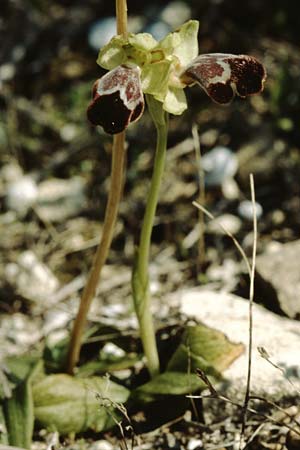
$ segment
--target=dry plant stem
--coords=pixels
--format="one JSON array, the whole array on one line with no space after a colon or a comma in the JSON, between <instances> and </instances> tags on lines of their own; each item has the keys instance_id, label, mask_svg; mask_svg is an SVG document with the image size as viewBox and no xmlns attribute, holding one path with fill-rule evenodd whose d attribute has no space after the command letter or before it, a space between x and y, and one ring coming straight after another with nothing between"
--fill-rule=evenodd
<instances>
[{"instance_id":1,"label":"dry plant stem","mask_svg":"<svg viewBox=\"0 0 300 450\"><path fill-rule=\"evenodd\" d=\"M123 188L124 171L125 161L125 134L124 132L114 136L112 155L111 182L108 200L105 215L101 240L96 252L90 272L81 299L78 313L76 317L72 332L68 356L67 369L68 373L73 373L74 369L79 357L81 345L82 336L87 319L87 315L92 301L94 297L100 277L101 271L106 261L113 237L113 233Z\"/></svg>"},{"instance_id":2,"label":"dry plant stem","mask_svg":"<svg viewBox=\"0 0 300 450\"><path fill-rule=\"evenodd\" d=\"M247 417L247 411L250 397L251 383L252 359L253 335L253 310L254 290L255 268L256 262L257 240L257 220L255 198L255 194L254 181L253 174L250 174L250 179L251 197L253 213L253 244L252 255L251 274L250 278L249 299L249 325L248 358L248 362L247 377L245 397L243 407L242 427L241 434L240 449L243 435L244 435Z\"/></svg>"},{"instance_id":3,"label":"dry plant stem","mask_svg":"<svg viewBox=\"0 0 300 450\"><path fill-rule=\"evenodd\" d=\"M218 225L221 230L231 238L236 247L241 255L246 265L249 276L251 279L251 269L250 264L244 251L239 243L233 234L230 232L220 223ZM211 213L203 206L196 201L193 201L192 204L204 213L210 220L214 220L216 217Z\"/></svg>"},{"instance_id":4,"label":"dry plant stem","mask_svg":"<svg viewBox=\"0 0 300 450\"><path fill-rule=\"evenodd\" d=\"M198 200L201 205L205 205L205 176L201 161L202 157L201 152L200 142L197 125L194 123L192 127L192 133L195 151L196 157L197 168L198 174L200 178L199 185L199 195ZM199 209L198 215L199 223L199 231L198 254L198 263L197 261L198 269L198 274L203 267L205 263L205 233L204 210Z\"/></svg>"},{"instance_id":5,"label":"dry plant stem","mask_svg":"<svg viewBox=\"0 0 300 450\"><path fill-rule=\"evenodd\" d=\"M114 136L113 142L111 176L111 184L106 209L101 240L96 252L86 285L82 295L79 308L72 331L67 362L67 372L71 374L74 372L74 368L78 361L80 352L83 331L87 320L87 316L92 300L93 300L100 277L101 271L106 261L113 237L113 233L123 188L125 160L125 131ZM126 0L116 0L116 11L117 33L127 36L127 4Z\"/></svg>"},{"instance_id":6,"label":"dry plant stem","mask_svg":"<svg viewBox=\"0 0 300 450\"><path fill-rule=\"evenodd\" d=\"M123 35L125 38L127 35L127 1L125 0L116 0L116 9L117 29L117 34L119 35Z\"/></svg>"}]
</instances>

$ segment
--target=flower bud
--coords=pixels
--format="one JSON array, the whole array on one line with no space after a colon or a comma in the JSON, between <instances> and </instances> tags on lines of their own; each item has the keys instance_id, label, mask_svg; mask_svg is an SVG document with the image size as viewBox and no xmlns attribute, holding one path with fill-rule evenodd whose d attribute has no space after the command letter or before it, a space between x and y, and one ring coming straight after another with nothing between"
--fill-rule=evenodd
<instances>
[{"instance_id":1,"label":"flower bud","mask_svg":"<svg viewBox=\"0 0 300 450\"><path fill-rule=\"evenodd\" d=\"M266 76L266 72L264 67L258 60L251 56L245 55L236 55L216 53L217 54L206 54L200 55L192 61L181 75L181 79L185 84L190 85L198 83L215 102L223 104L230 103L234 96L236 94L244 98L249 95L260 93L263 89Z\"/></svg>"},{"instance_id":2,"label":"flower bud","mask_svg":"<svg viewBox=\"0 0 300 450\"><path fill-rule=\"evenodd\" d=\"M142 114L144 109L144 99L141 87L140 76L140 70L138 66L124 65L120 65L106 74L95 82L93 89L93 99L87 110L87 116L90 122L94 125L101 125L105 131L110 134L114 134L122 132L129 124L138 120Z\"/></svg>"}]
</instances>

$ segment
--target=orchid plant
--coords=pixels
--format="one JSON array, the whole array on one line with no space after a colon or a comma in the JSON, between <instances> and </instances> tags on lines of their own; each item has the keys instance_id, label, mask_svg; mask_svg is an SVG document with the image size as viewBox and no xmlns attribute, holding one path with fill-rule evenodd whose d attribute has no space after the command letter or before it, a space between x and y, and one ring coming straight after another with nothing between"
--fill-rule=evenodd
<instances>
[{"instance_id":1,"label":"orchid plant","mask_svg":"<svg viewBox=\"0 0 300 450\"><path fill-rule=\"evenodd\" d=\"M224 54L208 54L198 55L198 21L190 20L158 42L148 33L124 33L116 35L111 41L100 50L97 63L109 72L95 82L93 89L93 97L87 111L88 118L93 125L100 125L108 134L117 134L122 132L132 123L136 122L144 112L144 95L157 132L156 151L152 177L132 278L132 287L135 309L139 323L142 342L150 374L154 376L159 373L159 359L156 345L154 328L150 308L150 300L148 272L151 237L161 182L164 170L168 129L168 114L180 115L188 108L184 88L198 83L214 101L221 104L229 104L236 94L244 98L262 91L267 74L262 64L252 56Z\"/></svg>"}]
</instances>

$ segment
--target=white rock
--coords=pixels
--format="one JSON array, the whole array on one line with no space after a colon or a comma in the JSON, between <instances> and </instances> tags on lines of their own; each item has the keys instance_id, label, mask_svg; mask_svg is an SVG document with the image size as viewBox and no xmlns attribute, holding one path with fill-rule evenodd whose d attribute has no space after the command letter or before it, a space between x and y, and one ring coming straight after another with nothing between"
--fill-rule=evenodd
<instances>
[{"instance_id":1,"label":"white rock","mask_svg":"<svg viewBox=\"0 0 300 450\"><path fill-rule=\"evenodd\" d=\"M187 450L195 450L199 448L203 448L203 441L201 439L197 439L193 438L195 439L190 439L187 446Z\"/></svg>"},{"instance_id":2,"label":"white rock","mask_svg":"<svg viewBox=\"0 0 300 450\"><path fill-rule=\"evenodd\" d=\"M32 251L28 250L20 254L16 263L11 263L7 265L5 271L6 277L9 283L14 286L17 291L23 296L31 300L39 302L48 300L50 295L55 292L59 285L59 281L57 279L46 265L42 263Z\"/></svg>"},{"instance_id":3,"label":"white rock","mask_svg":"<svg viewBox=\"0 0 300 450\"><path fill-rule=\"evenodd\" d=\"M238 206L238 212L241 217L249 221L253 221L253 206L251 201L249 200L243 200ZM256 201L255 206L256 215L257 219L261 218L262 214L263 214L263 210L262 206L258 203Z\"/></svg>"},{"instance_id":4,"label":"white rock","mask_svg":"<svg viewBox=\"0 0 300 450\"><path fill-rule=\"evenodd\" d=\"M3 81L9 81L14 77L16 72L16 68L14 64L10 63L5 63L0 66L0 80Z\"/></svg>"},{"instance_id":5,"label":"white rock","mask_svg":"<svg viewBox=\"0 0 300 450\"><path fill-rule=\"evenodd\" d=\"M71 123L67 123L69 124L65 124L60 130L60 135L62 139L66 142L71 142L76 136L78 132L78 127Z\"/></svg>"},{"instance_id":6,"label":"white rock","mask_svg":"<svg viewBox=\"0 0 300 450\"><path fill-rule=\"evenodd\" d=\"M103 440L99 440L99 441L92 442L94 443L89 447L89 450L113 450L113 445L107 441Z\"/></svg>"},{"instance_id":7,"label":"white rock","mask_svg":"<svg viewBox=\"0 0 300 450\"><path fill-rule=\"evenodd\" d=\"M70 311L66 311L61 309L50 308L45 312L44 317L43 331L45 335L48 335L54 331L64 329L65 332L70 320Z\"/></svg>"},{"instance_id":8,"label":"white rock","mask_svg":"<svg viewBox=\"0 0 300 450\"><path fill-rule=\"evenodd\" d=\"M23 176L19 179L15 180L8 184L7 188L6 199L6 205L9 210L15 211L20 218L24 217L28 211L36 202L38 194L38 188L36 183L34 179L30 176Z\"/></svg>"},{"instance_id":9,"label":"white rock","mask_svg":"<svg viewBox=\"0 0 300 450\"><path fill-rule=\"evenodd\" d=\"M74 177L70 179L50 179L43 182L39 185L37 202L36 206L36 210L39 215L44 221L55 222L61 222L80 213L85 206L86 202L85 192L84 194L85 186L85 181L79 177Z\"/></svg>"},{"instance_id":10,"label":"white rock","mask_svg":"<svg viewBox=\"0 0 300 450\"><path fill-rule=\"evenodd\" d=\"M300 239L283 244L275 241L270 242L263 252L257 256L256 266L256 270L259 277L256 284L257 288L257 292L261 292L262 297L267 291L268 295L266 301L273 305L275 311L281 310L289 317L293 319L300 317L300 273L298 263L300 256Z\"/></svg>"},{"instance_id":11,"label":"white rock","mask_svg":"<svg viewBox=\"0 0 300 450\"><path fill-rule=\"evenodd\" d=\"M125 351L113 343L111 342L107 342L103 347L101 351L102 354L106 354L108 356L122 357L126 355Z\"/></svg>"},{"instance_id":12,"label":"white rock","mask_svg":"<svg viewBox=\"0 0 300 450\"><path fill-rule=\"evenodd\" d=\"M225 179L233 177L236 173L238 168L238 161L237 157L229 148L221 146L217 146L204 155L201 160L202 166L205 172L205 182L207 186L221 186Z\"/></svg>"},{"instance_id":13,"label":"white rock","mask_svg":"<svg viewBox=\"0 0 300 450\"><path fill-rule=\"evenodd\" d=\"M240 190L238 185L234 178L227 178L223 181L222 186L222 193L225 198L229 200L236 200L238 199L240 194Z\"/></svg>"},{"instance_id":14,"label":"white rock","mask_svg":"<svg viewBox=\"0 0 300 450\"><path fill-rule=\"evenodd\" d=\"M21 167L17 164L13 162L12 162L2 166L0 173L1 180L2 180L6 183L11 183L23 177L23 172Z\"/></svg>"},{"instance_id":15,"label":"white rock","mask_svg":"<svg viewBox=\"0 0 300 450\"><path fill-rule=\"evenodd\" d=\"M235 234L239 232L242 224L240 219L238 217L228 213L217 217L209 222L208 223L207 227L207 231L216 234L222 235L226 234L225 230L230 233Z\"/></svg>"},{"instance_id":16,"label":"white rock","mask_svg":"<svg viewBox=\"0 0 300 450\"><path fill-rule=\"evenodd\" d=\"M26 352L42 338L42 334L41 323L37 317L32 318L27 315L19 313L12 314L1 314L0 321L0 362L1 364L1 359L8 355L22 354L22 353Z\"/></svg>"},{"instance_id":17,"label":"white rock","mask_svg":"<svg viewBox=\"0 0 300 450\"><path fill-rule=\"evenodd\" d=\"M277 315L254 303L253 308L253 347L251 387L253 393L261 395L280 396L290 396L295 395L296 389L300 389L299 371L300 367L300 323ZM206 289L192 289L173 294L178 296L182 313L222 332L233 342L242 342L248 349L248 315L249 305L248 301L232 294L220 293ZM247 350L225 371L224 375L229 383L229 392L240 398L244 393L247 369ZM290 374L290 378L296 388L292 387L281 371L275 368L268 362L262 358L257 350L258 347L264 347L269 354L271 361L283 368Z\"/></svg>"},{"instance_id":18,"label":"white rock","mask_svg":"<svg viewBox=\"0 0 300 450\"><path fill-rule=\"evenodd\" d=\"M222 265L216 263L211 265L207 270L207 276L210 282L219 282L220 286L219 286L222 291L231 292L235 289L240 279L240 265L231 259L225 258Z\"/></svg>"}]
</instances>

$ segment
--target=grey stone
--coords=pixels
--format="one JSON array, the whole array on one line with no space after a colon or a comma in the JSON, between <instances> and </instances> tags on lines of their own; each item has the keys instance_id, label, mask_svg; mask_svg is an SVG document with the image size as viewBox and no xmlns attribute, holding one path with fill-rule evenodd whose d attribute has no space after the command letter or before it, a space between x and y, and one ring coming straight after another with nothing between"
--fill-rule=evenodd
<instances>
[{"instance_id":1,"label":"grey stone","mask_svg":"<svg viewBox=\"0 0 300 450\"><path fill-rule=\"evenodd\" d=\"M9 183L7 187L6 200L6 205L8 209L16 212L19 218L23 218L27 213L30 208L35 205L38 195L38 188L36 183L34 179L30 176L25 175L20 178Z\"/></svg>"},{"instance_id":2,"label":"grey stone","mask_svg":"<svg viewBox=\"0 0 300 450\"><path fill-rule=\"evenodd\" d=\"M22 296L36 303L36 305L43 304L49 306L49 297L59 288L59 282L55 275L51 271L30 249L21 253L18 258L16 263L8 263L5 269L6 280Z\"/></svg>"},{"instance_id":3,"label":"grey stone","mask_svg":"<svg viewBox=\"0 0 300 450\"><path fill-rule=\"evenodd\" d=\"M258 275L256 281L257 291L263 303L266 304L276 311L281 311L291 318L300 318L300 269L299 265L300 255L300 240L283 244L272 242L265 252L257 257L256 270Z\"/></svg>"},{"instance_id":4,"label":"grey stone","mask_svg":"<svg viewBox=\"0 0 300 450\"><path fill-rule=\"evenodd\" d=\"M75 217L86 207L85 182L83 178L79 177L74 177L69 179L58 179L54 178L43 181L39 185L37 202L36 207L36 211L41 219L47 222L62 222L71 217Z\"/></svg>"},{"instance_id":5,"label":"grey stone","mask_svg":"<svg viewBox=\"0 0 300 450\"><path fill-rule=\"evenodd\" d=\"M201 162L203 168L205 172L205 184L210 187L215 186L221 186L227 178L233 177L236 173L238 169L238 161L237 157L232 150L226 147L220 146L216 146L207 153L202 157Z\"/></svg>"},{"instance_id":6,"label":"grey stone","mask_svg":"<svg viewBox=\"0 0 300 450\"><path fill-rule=\"evenodd\" d=\"M299 372L300 366L300 323L287 318L281 317L267 310L259 305L253 304L253 344L251 385L253 394L271 396L276 398L284 396L292 396L299 392L300 382ZM243 396L245 390L248 359L248 317L249 305L248 301L232 294L216 292L208 289L189 289L172 295L174 304L174 295L180 304L180 308L182 313L226 334L230 341L244 343L245 351L223 374L227 381L227 392L239 399ZM264 348L270 356L272 363L278 365L282 370L277 368L261 356L258 350L259 346Z\"/></svg>"},{"instance_id":7,"label":"grey stone","mask_svg":"<svg viewBox=\"0 0 300 450\"><path fill-rule=\"evenodd\" d=\"M263 213L263 209L261 205L260 204L256 202L255 204L255 208L253 208L252 202L249 200L243 200L238 206L238 212L241 217L249 221L253 221L253 209L255 209L257 219L260 219Z\"/></svg>"}]
</instances>

